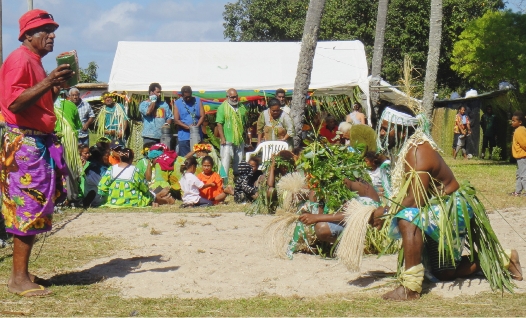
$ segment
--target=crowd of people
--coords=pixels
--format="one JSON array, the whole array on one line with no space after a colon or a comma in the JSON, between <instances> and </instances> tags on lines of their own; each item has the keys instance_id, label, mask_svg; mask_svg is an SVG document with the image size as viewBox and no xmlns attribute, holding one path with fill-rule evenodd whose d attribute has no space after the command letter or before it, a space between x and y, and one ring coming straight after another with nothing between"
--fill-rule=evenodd
<instances>
[{"instance_id":1,"label":"crowd of people","mask_svg":"<svg viewBox=\"0 0 526 318\"><path fill-rule=\"evenodd\" d=\"M207 206L221 203L231 194L236 202L262 200L278 205L283 204L280 195L290 199L289 208L301 212L297 222L313 228L317 239L334 244L345 228L345 214L329 209L315 194L316 182L307 184L307 177L296 164L305 155L300 147L282 151L272 157L262 172L259 157L244 161L247 139L247 108L240 103L236 89L230 88L216 115L219 155L212 144L203 141L201 127L204 121L203 105L187 85L181 89L181 96L171 108L161 97L162 86L153 82L148 88L149 96L138 105L143 121L143 151L139 154L126 146L126 130L130 122L125 110L109 93L102 95L104 105L97 117L75 88L70 89L67 98L54 105L66 81L74 74L66 63L46 74L40 60L53 50L57 24L48 12L37 9L26 12L20 19L20 47L10 54L0 70L0 109L6 124L2 140L0 189L2 194L2 213L6 229L13 237L13 269L7 285L10 292L25 296L46 296L52 292L28 269L29 259L36 235L51 230L54 207L66 200L65 183L70 193L77 189L83 206L142 207L182 203L182 207ZM402 241L404 264L400 270L401 285L383 297L392 300L415 300L421 293L424 274L423 253L428 257L425 266L437 279L448 280L469 275L481 270L500 286L511 286L505 282L510 278L523 280L517 251L503 249L491 228L486 213L469 184L460 184L437 151L437 147L414 111L403 106L389 106L382 113L377 132L368 127L357 103L343 124L330 115L317 119L314 131L320 131L316 142L338 145L337 149L358 155L363 162L357 172L368 166L370 176L340 180L362 204L375 207L368 218L370 225L379 228L388 221L389 236ZM290 142L295 133L283 90L278 90L257 122L258 142L277 140ZM57 111L60 112L60 130L65 132L72 127L79 149L73 149L82 171L73 174L74 167L64 159L64 140L72 136L64 132L57 140ZM175 151L161 141L161 129L173 122L177 125L179 140ZM300 180L299 192L309 194L300 200L290 192L280 190L280 181L288 176ZM516 129L516 142L520 145L524 139L523 114L516 114L512 124ZM469 122L460 114L458 121L458 137L469 134ZM88 127L94 123L101 138L90 146ZM471 245L471 256L462 255L464 239ZM66 181L66 176L78 179L78 186ZM227 179L231 167L235 180ZM485 239L491 240L491 244L480 247ZM522 152L517 148L516 156L522 156Z\"/></svg>"}]
</instances>

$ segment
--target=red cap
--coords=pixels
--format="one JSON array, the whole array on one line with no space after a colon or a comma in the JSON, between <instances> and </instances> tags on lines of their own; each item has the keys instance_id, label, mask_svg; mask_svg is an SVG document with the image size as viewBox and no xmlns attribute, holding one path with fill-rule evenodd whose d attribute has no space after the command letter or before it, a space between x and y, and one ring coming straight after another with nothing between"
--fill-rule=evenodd
<instances>
[{"instance_id":1,"label":"red cap","mask_svg":"<svg viewBox=\"0 0 526 318\"><path fill-rule=\"evenodd\" d=\"M55 26L58 28L59 26L54 20L52 15L45 11L40 9L35 9L25 13L19 20L19 26L20 30L19 37L19 41L23 42L23 37L26 31L37 28L41 26L50 24Z\"/></svg>"}]
</instances>

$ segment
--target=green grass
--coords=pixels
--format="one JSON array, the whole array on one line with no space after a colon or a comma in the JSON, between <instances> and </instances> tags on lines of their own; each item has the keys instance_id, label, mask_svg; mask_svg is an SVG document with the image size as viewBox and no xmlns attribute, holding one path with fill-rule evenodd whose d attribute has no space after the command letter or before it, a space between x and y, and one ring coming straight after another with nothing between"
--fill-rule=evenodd
<instances>
[{"instance_id":1,"label":"green grass","mask_svg":"<svg viewBox=\"0 0 526 318\"><path fill-rule=\"evenodd\" d=\"M508 195L515 190L515 183L516 165L505 162L500 162L488 160L474 160L454 159L445 157L446 163L449 165L458 181L469 180L476 189L479 197L489 212L495 209L500 209L514 207L521 207L526 205L526 197L513 197Z\"/></svg>"}]
</instances>

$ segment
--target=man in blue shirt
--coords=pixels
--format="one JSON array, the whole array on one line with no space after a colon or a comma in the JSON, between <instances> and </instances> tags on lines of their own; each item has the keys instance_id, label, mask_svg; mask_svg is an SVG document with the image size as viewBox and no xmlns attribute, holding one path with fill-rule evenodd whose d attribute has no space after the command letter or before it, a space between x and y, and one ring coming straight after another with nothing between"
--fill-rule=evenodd
<instances>
[{"instance_id":1,"label":"man in blue shirt","mask_svg":"<svg viewBox=\"0 0 526 318\"><path fill-rule=\"evenodd\" d=\"M174 114L174 120L176 125L178 125L178 156L184 156L190 152L190 127L193 126L201 127L204 120L204 109L200 98L192 96L192 90L190 86L183 86L181 89L181 93L182 97L175 101Z\"/></svg>"},{"instance_id":2,"label":"man in blue shirt","mask_svg":"<svg viewBox=\"0 0 526 318\"><path fill-rule=\"evenodd\" d=\"M149 99L142 102L139 106L139 110L142 115L143 123L143 131L142 135L143 139L143 144L152 143L159 143L161 138L161 127L164 125L170 125L172 121L172 112L168 104L160 98L162 89L159 83L151 83L149 87Z\"/></svg>"}]
</instances>

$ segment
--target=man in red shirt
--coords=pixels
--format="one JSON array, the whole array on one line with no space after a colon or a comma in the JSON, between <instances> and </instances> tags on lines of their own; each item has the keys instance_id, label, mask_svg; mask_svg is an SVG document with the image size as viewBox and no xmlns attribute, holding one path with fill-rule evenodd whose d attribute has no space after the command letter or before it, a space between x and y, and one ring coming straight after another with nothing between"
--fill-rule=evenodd
<instances>
[{"instance_id":1,"label":"man in red shirt","mask_svg":"<svg viewBox=\"0 0 526 318\"><path fill-rule=\"evenodd\" d=\"M56 121L53 106L60 90L60 85L74 74L68 64L59 66L47 76L40 59L54 50L55 29L59 28L52 15L43 10L36 9L26 12L19 20L20 31L19 40L23 44L10 54L0 69L0 108L6 123L6 132L2 138L2 147L0 155L0 189L2 193L2 212L7 232L13 234L13 269L8 284L9 291L24 296L46 296L52 292L37 284L40 279L28 273L28 262L36 234L51 230L51 218L56 200L64 198L61 186L61 176L68 174L62 155L62 149L53 133Z\"/></svg>"},{"instance_id":2,"label":"man in red shirt","mask_svg":"<svg viewBox=\"0 0 526 318\"><path fill-rule=\"evenodd\" d=\"M340 138L337 138L337 134L338 124L335 118L330 115L325 119L325 124L320 130L319 134L324 137L331 143L336 143L340 142Z\"/></svg>"}]
</instances>

